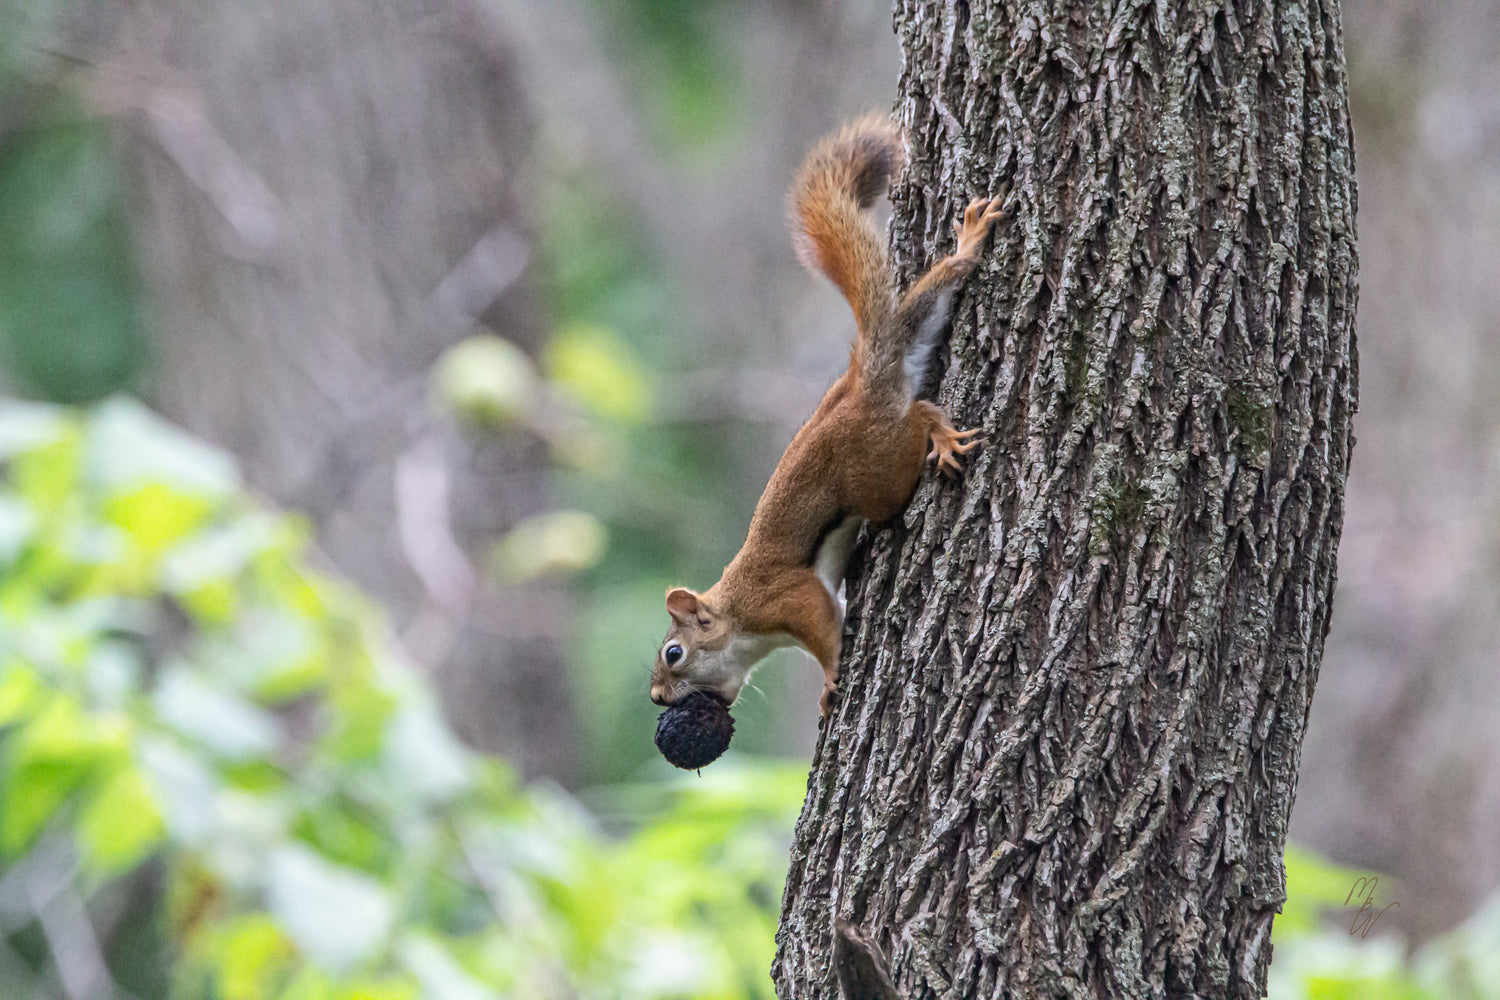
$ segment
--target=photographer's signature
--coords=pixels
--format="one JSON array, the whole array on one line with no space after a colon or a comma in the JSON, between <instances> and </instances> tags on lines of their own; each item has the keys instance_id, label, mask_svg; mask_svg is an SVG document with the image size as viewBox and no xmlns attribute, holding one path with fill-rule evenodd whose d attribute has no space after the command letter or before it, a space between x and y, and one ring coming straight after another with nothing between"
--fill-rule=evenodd
<instances>
[{"instance_id":1,"label":"photographer's signature","mask_svg":"<svg viewBox=\"0 0 1500 1000\"><path fill-rule=\"evenodd\" d=\"M1391 908L1399 908L1399 902L1393 901L1377 910L1375 896L1379 881L1377 875L1357 878L1345 901L1345 906L1360 905L1350 926L1349 935L1357 934L1362 939L1366 938L1378 920Z\"/></svg>"}]
</instances>

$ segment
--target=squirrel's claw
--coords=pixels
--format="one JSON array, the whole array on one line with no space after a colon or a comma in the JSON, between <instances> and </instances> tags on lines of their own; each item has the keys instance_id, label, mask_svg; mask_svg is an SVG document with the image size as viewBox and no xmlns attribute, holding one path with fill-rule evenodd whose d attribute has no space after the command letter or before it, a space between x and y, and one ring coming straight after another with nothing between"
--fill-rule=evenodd
<instances>
[{"instance_id":1,"label":"squirrel's claw","mask_svg":"<svg viewBox=\"0 0 1500 1000\"><path fill-rule=\"evenodd\" d=\"M932 449L927 456L928 461L936 459L940 473L957 475L962 468L956 456L966 455L984 442L979 428L959 431L948 428L937 428L932 435Z\"/></svg>"},{"instance_id":2,"label":"squirrel's claw","mask_svg":"<svg viewBox=\"0 0 1500 1000\"><path fill-rule=\"evenodd\" d=\"M833 698L838 694L838 682L829 682L825 680L825 682L819 704L821 717L823 721L829 720Z\"/></svg>"},{"instance_id":3,"label":"squirrel's claw","mask_svg":"<svg viewBox=\"0 0 1500 1000\"><path fill-rule=\"evenodd\" d=\"M966 207L960 220L956 220L954 224L958 245L957 254L963 256L976 254L980 245L988 234L994 223L1004 216L1002 201L998 198L975 198Z\"/></svg>"}]
</instances>

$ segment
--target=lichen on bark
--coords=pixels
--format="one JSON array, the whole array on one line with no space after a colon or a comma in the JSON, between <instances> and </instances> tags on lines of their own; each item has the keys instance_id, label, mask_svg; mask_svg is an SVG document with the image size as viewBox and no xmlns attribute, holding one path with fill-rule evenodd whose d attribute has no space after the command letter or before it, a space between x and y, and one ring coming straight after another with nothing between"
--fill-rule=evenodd
<instances>
[{"instance_id":1,"label":"lichen on bark","mask_svg":"<svg viewBox=\"0 0 1500 1000\"><path fill-rule=\"evenodd\" d=\"M971 196L1007 190L1011 215L957 307L940 399L961 426L983 426L987 443L956 484L928 477L899 523L873 530L851 587L840 702L819 743L793 851L773 974L780 997L836 997L829 959L835 916L862 927L887 956L903 997L1261 997L1273 916L1285 896L1281 857L1307 715L1330 611L1356 392L1353 158L1339 12L1332 2L900 3L894 18L905 56L898 109L911 154L893 193L892 247L904 281L952 246L951 221Z\"/></svg>"}]
</instances>

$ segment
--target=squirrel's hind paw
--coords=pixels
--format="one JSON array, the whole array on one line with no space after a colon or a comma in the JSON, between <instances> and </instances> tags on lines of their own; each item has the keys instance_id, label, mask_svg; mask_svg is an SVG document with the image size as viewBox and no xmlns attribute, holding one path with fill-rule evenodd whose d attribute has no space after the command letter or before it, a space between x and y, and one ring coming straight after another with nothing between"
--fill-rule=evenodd
<instances>
[{"instance_id":1,"label":"squirrel's hind paw","mask_svg":"<svg viewBox=\"0 0 1500 1000\"><path fill-rule=\"evenodd\" d=\"M931 432L932 449L927 456L928 461L935 459L940 471L946 474L957 475L962 468L957 456L964 456L979 446L983 441L980 429L974 429L959 431L949 426L944 425L933 428Z\"/></svg>"},{"instance_id":2,"label":"squirrel's hind paw","mask_svg":"<svg viewBox=\"0 0 1500 1000\"><path fill-rule=\"evenodd\" d=\"M826 680L819 702L821 718L826 721L830 717L833 699L838 695L838 681L830 682Z\"/></svg>"}]
</instances>

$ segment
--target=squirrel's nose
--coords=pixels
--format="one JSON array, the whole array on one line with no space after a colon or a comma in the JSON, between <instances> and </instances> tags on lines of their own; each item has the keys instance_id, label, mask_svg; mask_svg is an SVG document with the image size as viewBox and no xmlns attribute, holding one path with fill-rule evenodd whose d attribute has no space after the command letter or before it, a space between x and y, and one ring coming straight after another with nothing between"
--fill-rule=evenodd
<instances>
[{"instance_id":1,"label":"squirrel's nose","mask_svg":"<svg viewBox=\"0 0 1500 1000\"><path fill-rule=\"evenodd\" d=\"M653 685L650 694L651 701L658 705L667 706L668 702L665 699L662 686L658 685Z\"/></svg>"}]
</instances>

